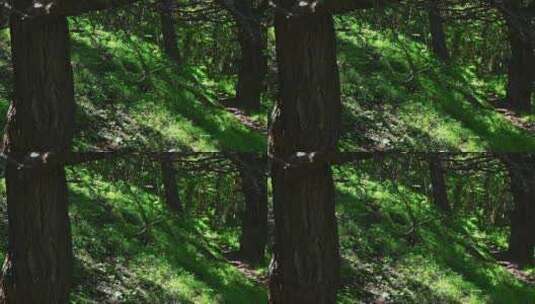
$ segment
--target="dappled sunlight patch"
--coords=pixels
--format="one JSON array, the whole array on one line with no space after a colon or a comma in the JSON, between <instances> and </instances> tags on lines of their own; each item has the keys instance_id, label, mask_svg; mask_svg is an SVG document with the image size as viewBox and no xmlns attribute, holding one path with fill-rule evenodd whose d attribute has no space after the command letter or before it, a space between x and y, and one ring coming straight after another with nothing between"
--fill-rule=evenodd
<instances>
[{"instance_id":1,"label":"dappled sunlight patch","mask_svg":"<svg viewBox=\"0 0 535 304\"><path fill-rule=\"evenodd\" d=\"M72 299L74 303L100 303L111 301L143 303L165 302L196 303L259 303L266 302L266 293L263 287L247 278L224 258L217 247L210 245L211 241L225 236L213 230L204 217L194 218L183 218L179 221L165 210L160 198L148 188L138 187L119 181L111 181L88 169L78 167L76 171L69 170L71 201L70 215L72 220L73 240L76 259L75 282Z\"/></svg>"},{"instance_id":2,"label":"dappled sunlight patch","mask_svg":"<svg viewBox=\"0 0 535 304\"><path fill-rule=\"evenodd\" d=\"M119 32L111 32L101 28L91 28L84 18L76 18L77 29L73 34L73 63L75 75L76 100L81 104L79 116L81 133L74 138L78 149L111 149L120 147L137 148L149 148L155 150L168 149L172 148L181 150L204 151L236 150L241 151L264 151L266 146L265 136L247 128L231 113L218 104L216 90L229 87L229 82L220 83L208 77L202 66L184 66L176 67L163 56L157 44L150 40ZM122 123L122 128L133 132L124 132L116 126L114 116L119 108L129 120L127 124ZM99 132L106 133L114 140L110 144L108 139L95 138L94 134ZM95 110L99 111L102 115L95 117Z\"/></svg>"},{"instance_id":3,"label":"dappled sunlight patch","mask_svg":"<svg viewBox=\"0 0 535 304\"><path fill-rule=\"evenodd\" d=\"M535 134L515 125L490 104L491 99L504 95L504 87L505 81L504 77L484 78L477 74L474 66L453 65L449 67L442 65L436 60L423 42L407 37L400 33L383 32L375 30L368 24L356 18L338 19L338 26L343 29L338 34L338 53L342 84L342 93L345 110L344 132L348 135L343 137L341 146L344 150L367 149L410 149L414 151L442 150L477 151L532 151L535 147ZM374 112L362 123L362 111L370 111ZM374 137L387 138L386 142L378 141Z\"/></svg>"},{"instance_id":4,"label":"dappled sunlight patch","mask_svg":"<svg viewBox=\"0 0 535 304\"><path fill-rule=\"evenodd\" d=\"M340 245L343 259L342 270L343 286L340 291L338 299L340 303L354 303L355 297L367 303L382 300L392 303L472 303L476 304L491 303L527 303L535 297L535 290L518 280L495 260L487 248L490 242L503 245L506 241L505 231L495 230L483 230L477 218L460 216L445 222L420 187L399 179L396 188L386 175L384 179L378 178L377 168L372 162L364 162L335 168L337 195L337 214L339 223ZM417 225L417 231L413 240L410 230L413 215Z\"/></svg>"}]
</instances>

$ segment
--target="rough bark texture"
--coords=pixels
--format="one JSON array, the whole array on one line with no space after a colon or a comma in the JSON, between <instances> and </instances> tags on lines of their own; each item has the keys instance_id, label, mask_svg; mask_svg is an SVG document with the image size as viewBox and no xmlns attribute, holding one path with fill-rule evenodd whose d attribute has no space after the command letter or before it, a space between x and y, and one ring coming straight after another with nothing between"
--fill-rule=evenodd
<instances>
[{"instance_id":1,"label":"rough bark texture","mask_svg":"<svg viewBox=\"0 0 535 304\"><path fill-rule=\"evenodd\" d=\"M9 247L2 271L0 303L28 303L67 303L71 279L72 249L68 213L67 189L63 167L58 167L36 170L21 170L8 163L6 172L9 230Z\"/></svg>"},{"instance_id":2,"label":"rough bark texture","mask_svg":"<svg viewBox=\"0 0 535 304\"><path fill-rule=\"evenodd\" d=\"M508 75L507 95L506 100L508 107L516 111L531 112L532 107L531 103L535 78L535 56L534 45L523 40L516 30L511 28L509 35L509 39L511 50L511 56L509 64Z\"/></svg>"},{"instance_id":3,"label":"rough bark texture","mask_svg":"<svg viewBox=\"0 0 535 304\"><path fill-rule=\"evenodd\" d=\"M433 200L439 209L447 213L451 212L451 206L450 206L447 194L447 189L444 177L444 172L440 156L436 154L432 154L429 158L429 165L430 169L432 186Z\"/></svg>"},{"instance_id":4,"label":"rough bark texture","mask_svg":"<svg viewBox=\"0 0 535 304\"><path fill-rule=\"evenodd\" d=\"M175 25L176 25L176 21L174 16L176 7L176 3L175 0L162 0L160 4L160 17L161 27L163 38L163 45L164 51L169 58L171 58L174 62L179 63L180 61L180 53L178 47L178 42Z\"/></svg>"},{"instance_id":5,"label":"rough bark texture","mask_svg":"<svg viewBox=\"0 0 535 304\"><path fill-rule=\"evenodd\" d=\"M510 160L508 167L511 185L511 191L515 205L510 217L511 225L511 229L508 252L511 260L522 265L533 263L535 244L534 232L535 230L535 156L518 155L514 155L509 158Z\"/></svg>"},{"instance_id":6,"label":"rough bark texture","mask_svg":"<svg viewBox=\"0 0 535 304\"><path fill-rule=\"evenodd\" d=\"M261 103L261 95L264 90L265 84L265 79L267 71L267 60L265 52L267 47L266 32L266 28L261 24L253 24L245 28L243 25L239 27L238 40L240 44L241 54L241 58L239 67L238 82L236 90L236 102L239 107L250 110L256 110L260 109Z\"/></svg>"},{"instance_id":7,"label":"rough bark texture","mask_svg":"<svg viewBox=\"0 0 535 304\"><path fill-rule=\"evenodd\" d=\"M253 264L259 264L264 258L265 250L267 242L268 226L267 180L266 171L266 159L255 154L251 153L243 153L239 155L239 169L243 192L245 197L245 209L242 220L242 228L240 240L240 256L245 260Z\"/></svg>"},{"instance_id":8,"label":"rough bark texture","mask_svg":"<svg viewBox=\"0 0 535 304\"><path fill-rule=\"evenodd\" d=\"M34 19L59 17L79 15L93 11L111 9L136 3L137 2L141 2L141 0L42 0L37 2L42 5L34 5L34 3L38 1L17 0L12 1L20 3L16 7L19 12L22 12Z\"/></svg>"},{"instance_id":9,"label":"rough bark texture","mask_svg":"<svg viewBox=\"0 0 535 304\"><path fill-rule=\"evenodd\" d=\"M429 4L428 15L429 17L430 29L432 40L432 47L433 51L438 58L444 62L448 62L450 58L447 46L446 37L444 29L444 21L441 15L439 7L436 0L432 0Z\"/></svg>"},{"instance_id":10,"label":"rough bark texture","mask_svg":"<svg viewBox=\"0 0 535 304\"><path fill-rule=\"evenodd\" d=\"M166 205L172 212L176 213L180 213L182 210L182 203L178 192L176 180L176 172L173 161L167 157L163 157L160 164L161 164L162 180L164 188L165 201Z\"/></svg>"},{"instance_id":11,"label":"rough bark texture","mask_svg":"<svg viewBox=\"0 0 535 304\"><path fill-rule=\"evenodd\" d=\"M0 29L3 29L6 25L8 17L6 13L4 11L4 7L1 3L0 6Z\"/></svg>"},{"instance_id":12,"label":"rough bark texture","mask_svg":"<svg viewBox=\"0 0 535 304\"><path fill-rule=\"evenodd\" d=\"M331 171L328 166L304 171L293 169L289 172L274 164L273 172L274 206L276 226L274 252L274 258L270 266L271 273L269 285L270 289L270 303L335 303L337 287L339 279L339 259L338 238L335 213L334 188Z\"/></svg>"},{"instance_id":13,"label":"rough bark texture","mask_svg":"<svg viewBox=\"0 0 535 304\"><path fill-rule=\"evenodd\" d=\"M67 303L70 283L72 255L68 210L67 189L63 165L53 164L39 168L21 169L9 162L6 172L6 179L9 226L9 245L1 280L0 303ZM74 125L74 95L72 73L69 55L69 36L67 23L64 17L51 18L37 21L22 21L15 16L11 17L11 32L14 73L14 98L8 112L8 120L4 142L4 151L16 156L26 155L32 151L67 151L70 147ZM27 7L31 1L14 1L15 8Z\"/></svg>"},{"instance_id":14,"label":"rough bark texture","mask_svg":"<svg viewBox=\"0 0 535 304\"><path fill-rule=\"evenodd\" d=\"M249 110L256 110L260 109L261 103L261 96L265 87L265 79L267 71L267 58L266 54L267 44L267 29L260 19L255 16L253 4L253 0L236 0L236 6L239 16L235 14L238 27L238 41L240 45L241 57L239 66L238 81L236 89L236 103L238 107Z\"/></svg>"},{"instance_id":15,"label":"rough bark texture","mask_svg":"<svg viewBox=\"0 0 535 304\"><path fill-rule=\"evenodd\" d=\"M337 286L339 278L339 254L332 173L328 165L294 167L286 168L279 162L272 162L272 173L274 209L276 227L275 234L274 256L270 268L270 303L335 303ZM270 135L270 154L280 159L287 159L299 151L332 151L336 149L340 119L340 88L338 71L336 61L336 43L332 17L326 13L287 18L280 15L276 15L275 24L279 70L280 96L273 113ZM282 1L281 6L288 8L295 4L294 1Z\"/></svg>"}]
</instances>

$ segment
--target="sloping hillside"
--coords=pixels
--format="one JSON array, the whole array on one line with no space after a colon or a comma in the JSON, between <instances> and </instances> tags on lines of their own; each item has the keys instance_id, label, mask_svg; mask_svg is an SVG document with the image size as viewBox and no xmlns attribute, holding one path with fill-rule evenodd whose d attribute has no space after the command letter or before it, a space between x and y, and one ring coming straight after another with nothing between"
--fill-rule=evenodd
<instances>
[{"instance_id":1,"label":"sloping hillside","mask_svg":"<svg viewBox=\"0 0 535 304\"><path fill-rule=\"evenodd\" d=\"M388 303L535 303L535 280L528 284L516 277L498 262L493 253L496 249L504 251L507 245L506 231L498 229L483 229L489 225L472 216L457 214L449 219L444 218L424 192L424 185L413 184L405 180L394 183L390 180L380 178L380 163L359 164L360 170L348 165L337 169L338 188L337 195L340 241L343 260L343 287L339 294L339 303L371 303L381 299Z\"/></svg>"},{"instance_id":2,"label":"sloping hillside","mask_svg":"<svg viewBox=\"0 0 535 304\"><path fill-rule=\"evenodd\" d=\"M355 18L339 18L339 62L342 79L342 88L344 107L343 136L342 149L349 151L360 149L399 149L405 151L508 151L533 151L535 147L535 131L532 127L533 116L527 115L511 118L494 108L494 101L503 98L505 79L497 77L488 79L476 74L474 66L461 66L453 63L448 66L441 64L433 55L421 37L409 37L400 32L388 33L377 30L372 26Z\"/></svg>"},{"instance_id":3,"label":"sloping hillside","mask_svg":"<svg viewBox=\"0 0 535 304\"><path fill-rule=\"evenodd\" d=\"M75 137L75 148L83 150L129 148L157 151L172 149L190 151L214 151L227 150L250 151L264 151L266 144L265 134L247 126L234 114L226 110L219 102L222 83L216 83L207 76L203 66L176 66L163 55L157 45L149 40L123 33L106 31L102 28L94 28L82 17L71 23L72 39L72 60L75 76L76 100L78 104L77 123L77 133ZM2 30L0 37L0 123L5 125L5 115L11 90L9 55L9 39L7 30ZM264 113L252 113L245 117L256 125L265 126L266 121Z\"/></svg>"}]
</instances>

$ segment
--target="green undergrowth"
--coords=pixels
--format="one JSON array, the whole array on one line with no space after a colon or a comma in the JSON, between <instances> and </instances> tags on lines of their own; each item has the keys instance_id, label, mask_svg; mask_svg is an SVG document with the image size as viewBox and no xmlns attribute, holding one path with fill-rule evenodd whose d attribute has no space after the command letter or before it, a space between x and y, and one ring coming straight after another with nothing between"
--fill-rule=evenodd
<instances>
[{"instance_id":1,"label":"green undergrowth","mask_svg":"<svg viewBox=\"0 0 535 304\"><path fill-rule=\"evenodd\" d=\"M137 186L115 177L113 166L103 166L98 169L88 166L78 166L68 169L70 212L75 258L75 267L71 303L267 303L267 288L248 277L226 260L222 252L238 248L238 234L236 230L214 229L213 222L217 217L190 213L183 217L176 217L168 212L155 188L158 181L152 174ZM338 303L371 303L382 298L388 303L498 303L527 304L534 303L535 289L520 282L494 259L490 248L506 248L506 231L481 229L482 223L470 215L456 214L448 220L435 210L423 190L425 186L400 180L397 187L387 179L380 179L375 171L365 164L357 168L349 166L335 167L337 212L342 260L342 278ZM5 199L1 205L3 212L0 233L6 239ZM265 264L254 271L265 275L267 269ZM5 254L6 241L3 241L0 254ZM525 272L533 274L534 268L527 268Z\"/></svg>"},{"instance_id":2,"label":"green undergrowth","mask_svg":"<svg viewBox=\"0 0 535 304\"><path fill-rule=\"evenodd\" d=\"M113 32L91 27L81 19L76 24L77 31L73 35L73 58L77 88L77 99L80 105L81 127L84 131L78 141L80 147L102 144L99 140L109 145L144 146L154 149L170 148L199 151L237 150L244 151L263 151L265 146L265 137L244 126L236 117L220 106L217 91L222 85L209 78L203 66L175 65L162 54L158 45L143 37L132 36L128 33ZM100 130L105 130L104 135L90 129L102 122L106 122Z\"/></svg>"},{"instance_id":3,"label":"green undergrowth","mask_svg":"<svg viewBox=\"0 0 535 304\"><path fill-rule=\"evenodd\" d=\"M442 65L431 53L425 43L414 37L408 37L399 32L378 31L368 24L349 18L339 19L337 26L341 29L338 34L338 49L344 107L344 136L341 146L345 151L361 148L395 149L424 151L433 150L464 151L533 151L535 147L535 134L514 125L491 106L490 101L498 96L503 96L505 80L501 77L490 78L477 75L473 66L460 66L454 63ZM528 116L523 118L527 123L532 118Z\"/></svg>"},{"instance_id":4,"label":"green undergrowth","mask_svg":"<svg viewBox=\"0 0 535 304\"><path fill-rule=\"evenodd\" d=\"M77 118L77 131L75 137L75 148L79 150L130 148L140 150L166 150L170 149L203 152L227 150L244 151L265 151L266 140L264 135L247 127L234 116L221 106L219 96L221 89L230 90L231 82L220 83L210 78L202 65L176 65L165 57L156 43L145 37L139 37L128 33L106 30L101 27L93 27L85 18L71 18L71 25L72 62L74 71L76 100L78 105ZM9 39L7 31L2 31L0 39L0 107L1 122L5 123L10 88L9 73ZM264 125L266 120L262 112L252 113L250 119Z\"/></svg>"},{"instance_id":5,"label":"green undergrowth","mask_svg":"<svg viewBox=\"0 0 535 304\"><path fill-rule=\"evenodd\" d=\"M70 211L75 257L74 285L71 299L73 303L266 303L266 291L256 283L248 279L222 256L220 245L224 243L230 246L237 242L236 233L215 232L205 217L175 217L166 211L158 195L144 189L118 181L111 182L93 171L85 168L77 168L69 171L70 187Z\"/></svg>"},{"instance_id":6,"label":"green undergrowth","mask_svg":"<svg viewBox=\"0 0 535 304\"><path fill-rule=\"evenodd\" d=\"M381 181L365 172L345 167L337 171L337 195L340 241L343 260L342 275L343 287L339 294L339 303L370 303L382 298L389 303L505 303L525 304L535 303L535 288L525 285L514 277L503 267L499 265L490 253L489 244L504 246L506 242L503 232L487 232L479 227L475 219L457 215L447 221L432 207L427 197L417 185L400 185L396 187L389 181Z\"/></svg>"}]
</instances>

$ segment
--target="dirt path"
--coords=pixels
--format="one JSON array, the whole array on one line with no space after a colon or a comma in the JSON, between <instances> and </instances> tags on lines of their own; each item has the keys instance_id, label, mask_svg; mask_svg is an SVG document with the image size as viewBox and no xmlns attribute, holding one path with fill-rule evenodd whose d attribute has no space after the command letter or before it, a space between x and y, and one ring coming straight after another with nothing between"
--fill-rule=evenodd
<instances>
[{"instance_id":1,"label":"dirt path","mask_svg":"<svg viewBox=\"0 0 535 304\"><path fill-rule=\"evenodd\" d=\"M525 272L520 269L518 265L509 261L498 261L498 264L501 265L516 278L526 284L529 285L535 286L535 277L529 275Z\"/></svg>"},{"instance_id":2,"label":"dirt path","mask_svg":"<svg viewBox=\"0 0 535 304\"><path fill-rule=\"evenodd\" d=\"M250 129L258 133L263 135L267 135L267 127L251 119L244 111L234 107L225 107L226 110L231 113L244 125Z\"/></svg>"},{"instance_id":3,"label":"dirt path","mask_svg":"<svg viewBox=\"0 0 535 304\"><path fill-rule=\"evenodd\" d=\"M530 275L520 269L519 265L508 260L505 253L501 251L496 248L490 248L490 252L495 258L497 263L503 267L517 279L525 284L535 286L535 275Z\"/></svg>"},{"instance_id":4,"label":"dirt path","mask_svg":"<svg viewBox=\"0 0 535 304\"><path fill-rule=\"evenodd\" d=\"M267 276L260 273L248 264L244 262L239 260L236 252L224 252L223 255L227 261L229 263L237 268L245 277L261 286L267 286L268 280Z\"/></svg>"},{"instance_id":5,"label":"dirt path","mask_svg":"<svg viewBox=\"0 0 535 304\"><path fill-rule=\"evenodd\" d=\"M502 108L496 108L496 111L500 113L509 121L515 126L528 132L535 135L535 122L528 122L523 119L520 117L514 112L508 109Z\"/></svg>"}]
</instances>

